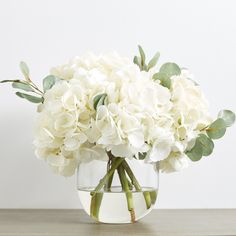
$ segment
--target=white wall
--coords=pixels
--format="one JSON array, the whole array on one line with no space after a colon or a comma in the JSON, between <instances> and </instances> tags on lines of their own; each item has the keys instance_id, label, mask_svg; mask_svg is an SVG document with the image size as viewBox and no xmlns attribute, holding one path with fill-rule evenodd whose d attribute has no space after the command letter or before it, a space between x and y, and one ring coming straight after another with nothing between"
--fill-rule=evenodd
<instances>
[{"instance_id":1,"label":"white wall","mask_svg":"<svg viewBox=\"0 0 236 236\"><path fill-rule=\"evenodd\" d=\"M170 61L175 61L182 66L188 67L195 75L198 82L206 93L211 105L212 114L216 115L218 110L225 108L236 110L236 72L236 26L235 1L223 1L209 0L199 1L181 0L177 1L165 0L149 0L144 1L132 0L121 0L117 1L107 0L49 0L34 1L30 0L0 0L0 79L10 79L19 78L20 74L18 64L20 60L25 60L30 66L35 81L40 83L40 78L46 75L50 67L66 61L75 55L79 55L87 50L98 52L114 49L122 54L132 57L137 51L136 45L141 44L150 56L158 49L162 54L161 62ZM17 98L9 85L0 85L0 208L76 208L80 207L75 188L75 178L66 178L53 175L45 163L35 158L32 145L32 130L35 114L35 106ZM157 208L236 208L236 165L235 138L236 125L226 135L224 139L216 142L216 146L214 154L180 173L165 175L161 175L160 192Z\"/></svg>"}]
</instances>

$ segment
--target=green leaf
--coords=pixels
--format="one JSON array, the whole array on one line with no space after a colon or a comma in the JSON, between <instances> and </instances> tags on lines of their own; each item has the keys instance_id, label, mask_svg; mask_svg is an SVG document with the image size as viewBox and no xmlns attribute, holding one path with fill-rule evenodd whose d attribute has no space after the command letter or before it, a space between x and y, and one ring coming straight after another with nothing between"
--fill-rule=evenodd
<instances>
[{"instance_id":1,"label":"green leaf","mask_svg":"<svg viewBox=\"0 0 236 236\"><path fill-rule=\"evenodd\" d=\"M144 51L140 45L138 45L140 55L141 59L141 62L142 68L145 64L146 57Z\"/></svg>"},{"instance_id":2,"label":"green leaf","mask_svg":"<svg viewBox=\"0 0 236 236\"><path fill-rule=\"evenodd\" d=\"M195 144L192 149L186 152L186 155L193 161L198 161L202 158L203 154L203 148L201 143L198 138L197 138L195 142Z\"/></svg>"},{"instance_id":3,"label":"green leaf","mask_svg":"<svg viewBox=\"0 0 236 236\"><path fill-rule=\"evenodd\" d=\"M160 80L161 85L168 88L169 90L171 87L171 79L164 73L159 72L155 74L154 74L152 78L154 79L152 80Z\"/></svg>"},{"instance_id":4,"label":"green leaf","mask_svg":"<svg viewBox=\"0 0 236 236\"><path fill-rule=\"evenodd\" d=\"M135 56L133 60L133 63L139 66L140 70L142 69L141 63L141 59L139 57Z\"/></svg>"},{"instance_id":5,"label":"green leaf","mask_svg":"<svg viewBox=\"0 0 236 236\"><path fill-rule=\"evenodd\" d=\"M0 82L1 83L7 83L10 82L8 83L18 82L22 82L19 80L3 80L1 81Z\"/></svg>"},{"instance_id":6,"label":"green leaf","mask_svg":"<svg viewBox=\"0 0 236 236\"><path fill-rule=\"evenodd\" d=\"M21 61L20 64L20 68L22 73L27 80L29 79L29 69L27 65L24 61Z\"/></svg>"},{"instance_id":7,"label":"green leaf","mask_svg":"<svg viewBox=\"0 0 236 236\"><path fill-rule=\"evenodd\" d=\"M212 139L218 139L224 136L225 132L226 132L226 128L227 126L224 120L225 119L219 118L213 122L207 129L206 131L209 138L210 137Z\"/></svg>"},{"instance_id":8,"label":"green leaf","mask_svg":"<svg viewBox=\"0 0 236 236\"><path fill-rule=\"evenodd\" d=\"M149 62L147 68L148 71L155 66L156 66L157 62L158 62L160 55L160 54L158 51L154 56Z\"/></svg>"},{"instance_id":9,"label":"green leaf","mask_svg":"<svg viewBox=\"0 0 236 236\"><path fill-rule=\"evenodd\" d=\"M212 153L214 148L214 144L212 140L204 134L200 134L197 139L198 139L202 146L203 154L203 156L208 156Z\"/></svg>"},{"instance_id":10,"label":"green leaf","mask_svg":"<svg viewBox=\"0 0 236 236\"><path fill-rule=\"evenodd\" d=\"M13 82L12 85L13 88L20 89L26 91L33 92L34 90L30 85L22 82Z\"/></svg>"},{"instance_id":11,"label":"green leaf","mask_svg":"<svg viewBox=\"0 0 236 236\"><path fill-rule=\"evenodd\" d=\"M43 97L38 97L23 93L19 92L16 92L16 95L29 101L33 103L42 103L43 101Z\"/></svg>"},{"instance_id":12,"label":"green leaf","mask_svg":"<svg viewBox=\"0 0 236 236\"><path fill-rule=\"evenodd\" d=\"M161 67L159 72L166 74L169 78L172 76L176 75L180 75L181 71L180 67L175 63L168 62L168 63L163 64Z\"/></svg>"},{"instance_id":13,"label":"green leaf","mask_svg":"<svg viewBox=\"0 0 236 236\"><path fill-rule=\"evenodd\" d=\"M95 103L93 105L95 110L97 110L98 107L102 105L104 105L106 97L107 97L107 94L105 93L101 94L100 94L94 97L93 102Z\"/></svg>"},{"instance_id":14,"label":"green leaf","mask_svg":"<svg viewBox=\"0 0 236 236\"><path fill-rule=\"evenodd\" d=\"M46 76L43 80L43 86L44 92L45 92L53 87L55 83L59 80L56 76L53 75L50 75Z\"/></svg>"},{"instance_id":15,"label":"green leaf","mask_svg":"<svg viewBox=\"0 0 236 236\"><path fill-rule=\"evenodd\" d=\"M234 112L233 112L229 110L223 110L218 113L218 118L222 118L224 121L227 127L228 127L232 126L235 121L235 116Z\"/></svg>"}]
</instances>

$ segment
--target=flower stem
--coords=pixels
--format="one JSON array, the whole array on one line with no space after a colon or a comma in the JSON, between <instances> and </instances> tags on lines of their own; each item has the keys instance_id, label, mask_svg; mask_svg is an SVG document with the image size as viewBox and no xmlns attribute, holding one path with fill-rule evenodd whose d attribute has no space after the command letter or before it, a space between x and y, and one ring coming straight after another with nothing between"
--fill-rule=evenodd
<instances>
[{"instance_id":1,"label":"flower stem","mask_svg":"<svg viewBox=\"0 0 236 236\"><path fill-rule=\"evenodd\" d=\"M132 191L131 193L130 188L128 180L124 169L122 165L120 165L117 170L118 172L118 173L122 187L122 188L126 195L128 209L130 212L131 218L131 222L134 223L135 221L135 214L133 200Z\"/></svg>"},{"instance_id":2,"label":"flower stem","mask_svg":"<svg viewBox=\"0 0 236 236\"><path fill-rule=\"evenodd\" d=\"M127 162L124 160L122 163L122 165L124 168L136 190L141 192L142 190L142 188L139 183L132 171ZM152 203L151 199L150 192L146 191L142 193L144 194L143 195L145 199L147 209L149 209L151 207Z\"/></svg>"},{"instance_id":3,"label":"flower stem","mask_svg":"<svg viewBox=\"0 0 236 236\"><path fill-rule=\"evenodd\" d=\"M94 196L93 195L91 199L90 212L91 217L97 221L99 220L99 212L103 196L103 193L102 192L98 192L100 193L96 193Z\"/></svg>"},{"instance_id":4,"label":"flower stem","mask_svg":"<svg viewBox=\"0 0 236 236\"><path fill-rule=\"evenodd\" d=\"M104 187L104 191L111 191L111 187L115 170L117 170L121 184L122 188L126 195L128 209L130 213L131 217L131 223L135 222L135 214L134 207L132 189L133 185L137 191L142 192L142 188L133 173L129 165L124 158L119 157L115 157L110 154L109 156L109 160L107 168L107 172L103 178L99 182L95 189L90 193L91 197L91 202L90 211L91 217L98 221L99 219L99 212L103 196L103 192L100 191ZM152 204L152 199L149 191L144 191L143 194L146 204L148 210Z\"/></svg>"},{"instance_id":5,"label":"flower stem","mask_svg":"<svg viewBox=\"0 0 236 236\"><path fill-rule=\"evenodd\" d=\"M117 158L113 161L113 164L111 168L103 178L102 178L97 186L94 191L90 193L93 196L94 195L101 190L104 185L105 185L106 181L107 181L122 162L124 159L119 157Z\"/></svg>"},{"instance_id":6,"label":"flower stem","mask_svg":"<svg viewBox=\"0 0 236 236\"><path fill-rule=\"evenodd\" d=\"M104 187L104 190L108 192L112 191L111 190L111 187L114 175L114 171L111 176L108 178L106 183ZM113 161L115 158L112 158L109 154L109 159L107 163L107 171L108 173L111 168Z\"/></svg>"},{"instance_id":7,"label":"flower stem","mask_svg":"<svg viewBox=\"0 0 236 236\"><path fill-rule=\"evenodd\" d=\"M107 181L109 181L111 185L112 179L110 178L113 178L114 172L122 162L125 159L121 158L115 158L113 162L111 168L107 171L106 175L102 178L97 186L94 191L89 194L92 196L91 198L90 213L91 217L98 221L99 221L99 212L103 196L103 193L99 191L106 185Z\"/></svg>"},{"instance_id":8,"label":"flower stem","mask_svg":"<svg viewBox=\"0 0 236 236\"><path fill-rule=\"evenodd\" d=\"M114 171L109 178L108 177L107 184L105 186L105 190L109 192L111 191L111 187L114 175Z\"/></svg>"}]
</instances>

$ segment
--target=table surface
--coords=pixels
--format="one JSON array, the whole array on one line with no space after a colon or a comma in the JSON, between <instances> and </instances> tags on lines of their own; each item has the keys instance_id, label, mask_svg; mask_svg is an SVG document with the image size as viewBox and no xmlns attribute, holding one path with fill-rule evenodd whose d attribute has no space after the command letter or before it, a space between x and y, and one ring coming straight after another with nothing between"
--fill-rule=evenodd
<instances>
[{"instance_id":1,"label":"table surface","mask_svg":"<svg viewBox=\"0 0 236 236\"><path fill-rule=\"evenodd\" d=\"M101 236L99 235L106 236L133 235L138 236L142 235L147 236L175 236L173 235L181 236L226 235L236 236L236 209L221 209L199 210L154 210L147 216L139 222L132 224L119 225L111 224L101 224L93 221L81 210L14 210L2 209L0 212L0 236L75 236L92 235Z\"/></svg>"}]
</instances>

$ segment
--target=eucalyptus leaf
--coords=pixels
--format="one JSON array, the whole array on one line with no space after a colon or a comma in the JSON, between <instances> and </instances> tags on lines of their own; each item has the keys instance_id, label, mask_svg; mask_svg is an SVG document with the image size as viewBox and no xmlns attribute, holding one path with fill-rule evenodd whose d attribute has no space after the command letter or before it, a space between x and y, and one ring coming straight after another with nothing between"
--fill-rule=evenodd
<instances>
[{"instance_id":1,"label":"eucalyptus leaf","mask_svg":"<svg viewBox=\"0 0 236 236\"><path fill-rule=\"evenodd\" d=\"M24 76L28 81L29 78L29 69L27 65L24 61L21 61L19 66L20 66L21 71Z\"/></svg>"},{"instance_id":2,"label":"eucalyptus leaf","mask_svg":"<svg viewBox=\"0 0 236 236\"><path fill-rule=\"evenodd\" d=\"M33 92L34 90L30 85L22 82L13 82L12 85L13 88L19 89L30 92Z\"/></svg>"},{"instance_id":3,"label":"eucalyptus leaf","mask_svg":"<svg viewBox=\"0 0 236 236\"><path fill-rule=\"evenodd\" d=\"M138 45L140 55L141 59L141 62L142 68L145 64L146 57L144 51L140 45Z\"/></svg>"},{"instance_id":4,"label":"eucalyptus leaf","mask_svg":"<svg viewBox=\"0 0 236 236\"><path fill-rule=\"evenodd\" d=\"M180 67L175 63L168 62L168 63L163 64L161 67L159 72L162 73L166 74L169 78L172 76L176 75L180 75L181 71Z\"/></svg>"},{"instance_id":5,"label":"eucalyptus leaf","mask_svg":"<svg viewBox=\"0 0 236 236\"><path fill-rule=\"evenodd\" d=\"M226 132L226 128L227 126L224 120L225 119L219 118L213 122L207 129L206 131L209 138L210 137L212 139L218 139L224 136L225 132Z\"/></svg>"},{"instance_id":6,"label":"eucalyptus leaf","mask_svg":"<svg viewBox=\"0 0 236 236\"><path fill-rule=\"evenodd\" d=\"M33 103L42 103L43 101L43 97L38 97L23 93L19 92L16 92L16 95L29 101Z\"/></svg>"},{"instance_id":7,"label":"eucalyptus leaf","mask_svg":"<svg viewBox=\"0 0 236 236\"><path fill-rule=\"evenodd\" d=\"M158 51L154 56L149 62L147 66L147 69L148 71L155 66L156 66L157 63L159 59L160 55L160 54Z\"/></svg>"},{"instance_id":8,"label":"eucalyptus leaf","mask_svg":"<svg viewBox=\"0 0 236 236\"><path fill-rule=\"evenodd\" d=\"M94 97L93 102L94 109L97 110L98 107L102 105L104 105L106 97L107 97L107 94L105 93L101 94L100 94Z\"/></svg>"},{"instance_id":9,"label":"eucalyptus leaf","mask_svg":"<svg viewBox=\"0 0 236 236\"><path fill-rule=\"evenodd\" d=\"M46 76L43 80L43 86L44 92L45 92L53 87L56 82L56 81L60 80L55 76L53 75L50 75Z\"/></svg>"},{"instance_id":10,"label":"eucalyptus leaf","mask_svg":"<svg viewBox=\"0 0 236 236\"><path fill-rule=\"evenodd\" d=\"M234 112L233 112L229 110L223 110L219 112L218 117L218 118L222 118L224 121L227 127L228 127L232 126L235 121L235 116Z\"/></svg>"},{"instance_id":11,"label":"eucalyptus leaf","mask_svg":"<svg viewBox=\"0 0 236 236\"><path fill-rule=\"evenodd\" d=\"M202 146L203 156L208 156L212 153L214 148L214 144L212 140L204 134L200 134L198 138L197 138L201 144Z\"/></svg>"},{"instance_id":12,"label":"eucalyptus leaf","mask_svg":"<svg viewBox=\"0 0 236 236\"><path fill-rule=\"evenodd\" d=\"M152 78L154 79L152 80L160 80L161 85L168 88L169 90L171 87L171 79L164 73L159 72L155 74L154 74Z\"/></svg>"},{"instance_id":13,"label":"eucalyptus leaf","mask_svg":"<svg viewBox=\"0 0 236 236\"><path fill-rule=\"evenodd\" d=\"M192 161L198 161L202 158L203 154L203 148L201 143L198 138L197 138L193 147L193 148L185 153Z\"/></svg>"},{"instance_id":14,"label":"eucalyptus leaf","mask_svg":"<svg viewBox=\"0 0 236 236\"><path fill-rule=\"evenodd\" d=\"M133 60L133 63L139 66L140 70L142 69L141 63L141 59L139 57L135 56Z\"/></svg>"}]
</instances>

